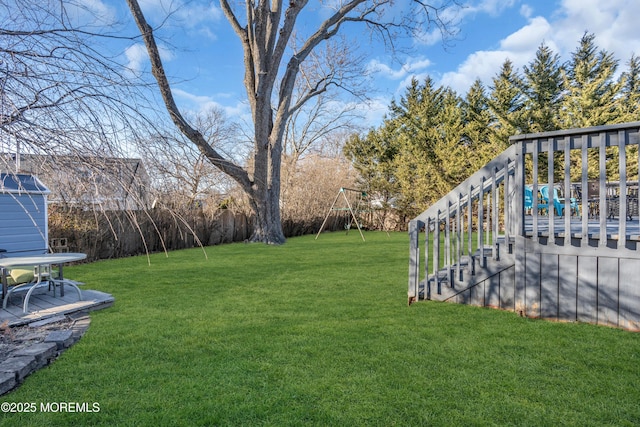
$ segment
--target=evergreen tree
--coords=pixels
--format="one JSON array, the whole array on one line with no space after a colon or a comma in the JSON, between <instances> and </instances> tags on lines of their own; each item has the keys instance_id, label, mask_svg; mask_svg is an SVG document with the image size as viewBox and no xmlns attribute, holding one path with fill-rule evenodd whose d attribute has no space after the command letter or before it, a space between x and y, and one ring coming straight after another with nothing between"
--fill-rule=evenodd
<instances>
[{"instance_id":1,"label":"evergreen tree","mask_svg":"<svg viewBox=\"0 0 640 427\"><path fill-rule=\"evenodd\" d=\"M564 77L564 84L567 92L563 105L561 121L564 128L577 128L610 124L617 122L619 115L617 108L616 98L621 88L620 82L614 82L613 78L619 62L612 55L604 50L599 51L594 41L596 36L592 34L585 34L581 39L578 47L573 54Z\"/></svg>"},{"instance_id":2,"label":"evergreen tree","mask_svg":"<svg viewBox=\"0 0 640 427\"><path fill-rule=\"evenodd\" d=\"M492 121L493 121L485 88L480 80L476 80L470 88L462 105L462 109L465 129L464 136L467 147L473 154L469 159L469 167L480 167L490 160L506 148L506 144L492 145L493 137Z\"/></svg>"},{"instance_id":3,"label":"evergreen tree","mask_svg":"<svg viewBox=\"0 0 640 427\"><path fill-rule=\"evenodd\" d=\"M523 128L522 124L524 103L522 89L523 84L521 79L513 67L513 63L507 59L503 64L500 71L497 76L493 78L493 85L489 96L488 105L493 118L491 125L492 131L490 135L492 145L497 147L507 148L509 137L521 133Z\"/></svg>"},{"instance_id":4,"label":"evergreen tree","mask_svg":"<svg viewBox=\"0 0 640 427\"><path fill-rule=\"evenodd\" d=\"M486 133L479 124L483 115L487 114L484 100L484 88L479 84L476 92L479 110L474 112L475 116L472 120L465 120L464 101L452 90L447 88L444 93L442 108L438 116L438 131L441 139L436 146L437 172L443 176L442 189L444 195L469 176L471 172L484 165L487 160L483 159L483 153L487 153L488 138L482 133ZM477 139L470 139L468 132L472 123L477 132Z\"/></svg>"},{"instance_id":5,"label":"evergreen tree","mask_svg":"<svg viewBox=\"0 0 640 427\"><path fill-rule=\"evenodd\" d=\"M621 87L621 93L617 100L620 117L619 118L620 122L640 121L640 59L633 54L627 65L627 70L621 74L619 83ZM627 176L630 180L638 178L638 145L627 146L626 156L627 162Z\"/></svg>"},{"instance_id":6,"label":"evergreen tree","mask_svg":"<svg viewBox=\"0 0 640 427\"><path fill-rule=\"evenodd\" d=\"M343 153L352 163L359 175L358 185L361 190L366 192L369 196L381 202L383 210L389 209L393 202L399 195L398 185L395 176L395 157L398 152L397 138L393 137L392 123L388 123L377 130L370 130L365 138L358 135L352 135L345 144L343 148Z\"/></svg>"},{"instance_id":7,"label":"evergreen tree","mask_svg":"<svg viewBox=\"0 0 640 427\"><path fill-rule=\"evenodd\" d=\"M471 152L464 136L464 123L460 97L451 89L442 87L436 88L432 79L428 76L423 84L413 81L398 103L392 102L390 119L393 123L394 133L398 139L400 150L395 159L395 175L402 195L398 200L397 205L405 214L412 215L419 213L468 176L471 171L469 161ZM391 122L384 125L390 126Z\"/></svg>"},{"instance_id":8,"label":"evergreen tree","mask_svg":"<svg viewBox=\"0 0 640 427\"><path fill-rule=\"evenodd\" d=\"M618 106L621 122L640 121L640 59L633 54L627 65L627 70L622 73L619 83L621 87L621 95L618 99Z\"/></svg>"},{"instance_id":9,"label":"evergreen tree","mask_svg":"<svg viewBox=\"0 0 640 427\"><path fill-rule=\"evenodd\" d=\"M616 123L619 119L619 112L616 99L621 88L621 84L613 79L618 63L611 54L603 50L598 51L595 41L595 35L585 33L581 39L577 48L573 53L564 76L564 82L566 90L566 96L564 100L561 118L561 122L564 128L579 128ZM618 175L617 148L607 148L607 176L611 179L615 179ZM592 179L599 177L599 169L598 154L594 149L589 152L588 169L588 176ZM578 154L574 153L572 160L572 179L577 179L581 174L581 167L578 160Z\"/></svg>"},{"instance_id":10,"label":"evergreen tree","mask_svg":"<svg viewBox=\"0 0 640 427\"><path fill-rule=\"evenodd\" d=\"M434 81L428 76L422 86L414 79L399 103L392 102L391 108L391 117L395 121L401 150L395 161L396 173L402 196L398 202L399 208L410 215L418 213L432 202L442 193L441 177L438 173L436 149L439 139L437 130L439 113L442 109L444 97L443 89L434 87Z\"/></svg>"},{"instance_id":11,"label":"evergreen tree","mask_svg":"<svg viewBox=\"0 0 640 427\"><path fill-rule=\"evenodd\" d=\"M531 133L555 130L559 129L558 117L561 104L563 91L562 68L559 62L559 55L553 53L551 49L543 43L538 49L534 61L528 66L524 66L524 76L522 90L525 100L526 111L522 131L526 133Z\"/></svg>"}]
</instances>

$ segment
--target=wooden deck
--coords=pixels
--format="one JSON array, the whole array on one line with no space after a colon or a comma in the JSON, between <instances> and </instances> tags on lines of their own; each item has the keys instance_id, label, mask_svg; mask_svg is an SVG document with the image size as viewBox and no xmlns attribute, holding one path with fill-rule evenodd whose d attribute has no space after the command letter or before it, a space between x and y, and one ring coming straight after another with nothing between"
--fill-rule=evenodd
<instances>
[{"instance_id":1,"label":"wooden deck","mask_svg":"<svg viewBox=\"0 0 640 427\"><path fill-rule=\"evenodd\" d=\"M113 295L94 290L82 290L83 300L79 302L77 292L66 292L64 297L56 296L44 289L38 293L34 293L29 300L29 305L30 313L24 314L22 304L24 293L17 293L11 296L6 309L0 309L0 324L8 320L10 326L17 326L56 316L69 314L81 311L91 311L110 307L114 301Z\"/></svg>"},{"instance_id":2,"label":"wooden deck","mask_svg":"<svg viewBox=\"0 0 640 427\"><path fill-rule=\"evenodd\" d=\"M509 309L529 317L588 322L640 331L640 228L638 186L640 175L635 165L640 157L640 121L607 126L520 135L511 138L508 148L411 221L409 225L410 249L408 291L408 302L430 299ZM549 210L540 190L545 187L557 190L557 203ZM574 216L558 216L573 211ZM538 206L547 208L540 212Z\"/></svg>"}]
</instances>

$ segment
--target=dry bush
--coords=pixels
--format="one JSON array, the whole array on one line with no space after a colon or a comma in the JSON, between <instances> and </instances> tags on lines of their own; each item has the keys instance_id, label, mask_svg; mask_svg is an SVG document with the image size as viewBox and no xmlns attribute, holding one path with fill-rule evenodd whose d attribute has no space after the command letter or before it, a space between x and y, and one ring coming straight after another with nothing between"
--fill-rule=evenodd
<instances>
[{"instance_id":1,"label":"dry bush","mask_svg":"<svg viewBox=\"0 0 640 427\"><path fill-rule=\"evenodd\" d=\"M282 211L282 220L286 235L291 236L317 232L332 203L341 187L353 187L355 183L355 172L348 161L341 157L323 157L319 155L308 155L292 166L291 162L284 162L285 166L283 170L281 207Z\"/></svg>"}]
</instances>

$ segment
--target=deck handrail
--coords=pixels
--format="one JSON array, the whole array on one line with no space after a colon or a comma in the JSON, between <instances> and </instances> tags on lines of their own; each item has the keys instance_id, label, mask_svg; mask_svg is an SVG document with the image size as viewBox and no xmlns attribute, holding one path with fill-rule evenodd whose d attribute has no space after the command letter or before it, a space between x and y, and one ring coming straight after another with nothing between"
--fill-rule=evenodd
<instances>
[{"instance_id":1,"label":"deck handrail","mask_svg":"<svg viewBox=\"0 0 640 427\"><path fill-rule=\"evenodd\" d=\"M460 207L466 206L469 200L468 193L468 189L472 186L471 200L477 198L480 191L480 185L484 191L490 188L493 183L493 177L492 170L496 170L496 183L502 182L505 176L505 164L508 165L506 169L512 174L515 168L516 146L512 145L452 190L446 195L438 201L433 204L426 210L413 220L423 221L425 218L432 217L439 211L443 212L448 201L451 209L456 209L458 201L455 195L459 194L463 195L461 200L462 204Z\"/></svg>"}]
</instances>

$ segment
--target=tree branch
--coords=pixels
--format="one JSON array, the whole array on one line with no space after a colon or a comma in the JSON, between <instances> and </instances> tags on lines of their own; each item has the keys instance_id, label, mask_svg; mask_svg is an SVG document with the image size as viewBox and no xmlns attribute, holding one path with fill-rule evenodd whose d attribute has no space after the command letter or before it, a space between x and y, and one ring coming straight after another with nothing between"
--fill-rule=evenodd
<instances>
[{"instance_id":1,"label":"tree branch","mask_svg":"<svg viewBox=\"0 0 640 427\"><path fill-rule=\"evenodd\" d=\"M129 6L135 21L141 33L147 49L152 67L152 73L156 79L162 97L173 122L184 135L197 146L202 153L216 166L226 173L239 183L246 191L250 191L252 183L246 171L232 162L224 158L212 147L207 142L201 133L190 125L183 117L178 108L172 95L169 83L164 70L157 45L153 36L153 31L151 27L147 22L140 8L137 0L126 0Z\"/></svg>"}]
</instances>

